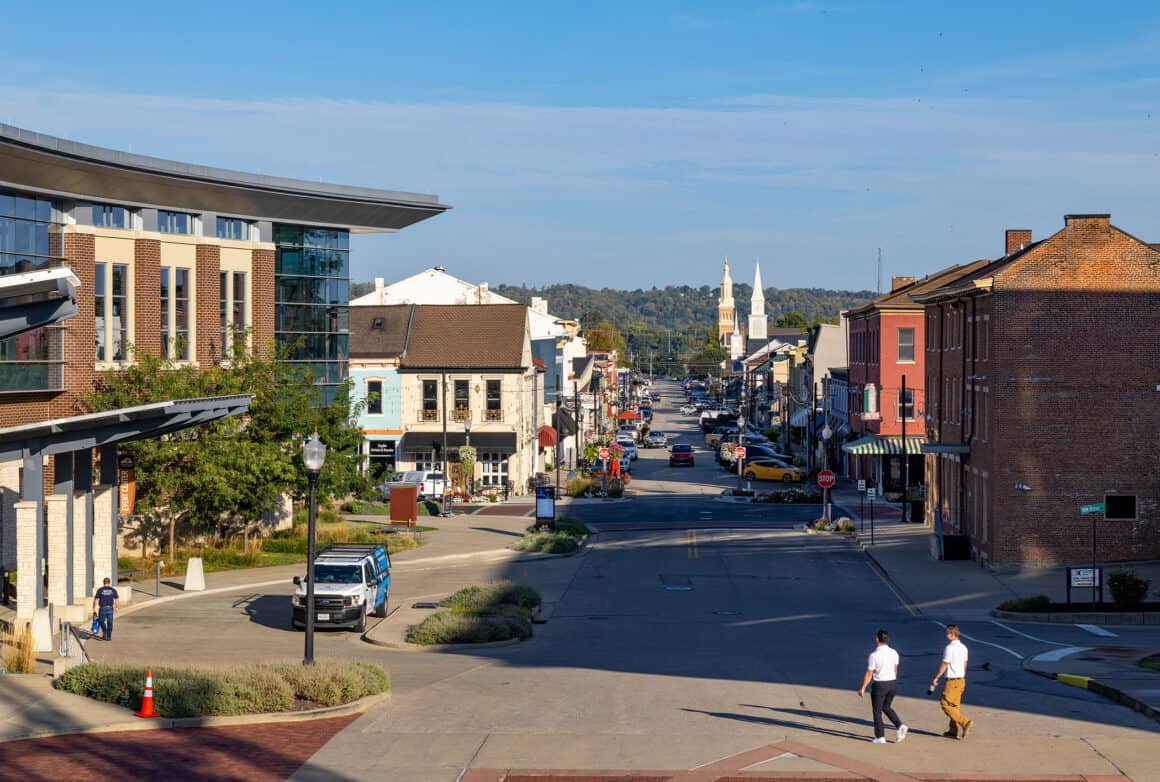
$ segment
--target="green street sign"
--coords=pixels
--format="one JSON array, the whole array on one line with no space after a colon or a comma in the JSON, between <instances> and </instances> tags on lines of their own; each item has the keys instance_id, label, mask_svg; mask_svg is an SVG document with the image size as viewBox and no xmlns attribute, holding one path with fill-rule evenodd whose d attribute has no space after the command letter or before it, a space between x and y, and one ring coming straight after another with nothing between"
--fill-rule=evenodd
<instances>
[{"instance_id":1,"label":"green street sign","mask_svg":"<svg viewBox=\"0 0 1160 782\"><path fill-rule=\"evenodd\" d=\"M1084 505L1080 507L1080 514L1085 515L1105 512L1105 503L1095 503L1093 504Z\"/></svg>"}]
</instances>

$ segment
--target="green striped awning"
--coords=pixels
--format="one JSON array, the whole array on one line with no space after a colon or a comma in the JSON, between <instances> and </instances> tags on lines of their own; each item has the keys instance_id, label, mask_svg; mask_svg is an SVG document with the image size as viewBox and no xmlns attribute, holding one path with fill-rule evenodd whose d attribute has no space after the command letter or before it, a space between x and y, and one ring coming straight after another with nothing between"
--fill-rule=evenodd
<instances>
[{"instance_id":1,"label":"green striped awning","mask_svg":"<svg viewBox=\"0 0 1160 782\"><path fill-rule=\"evenodd\" d=\"M841 447L844 452L856 455L903 455L902 436L868 436L853 441ZM906 438L907 442L907 454L912 455L921 455L923 444L926 440L925 436L911 436Z\"/></svg>"}]
</instances>

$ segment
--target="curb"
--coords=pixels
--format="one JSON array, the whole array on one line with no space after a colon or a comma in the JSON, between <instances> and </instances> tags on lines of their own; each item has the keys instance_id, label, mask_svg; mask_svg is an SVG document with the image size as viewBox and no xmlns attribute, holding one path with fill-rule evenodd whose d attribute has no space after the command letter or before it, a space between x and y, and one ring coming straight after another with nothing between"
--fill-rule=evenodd
<instances>
[{"instance_id":1,"label":"curb","mask_svg":"<svg viewBox=\"0 0 1160 782\"><path fill-rule=\"evenodd\" d=\"M1095 679L1080 675L1045 671L1032 667L1025 667L1026 670L1049 679L1055 680L1066 685L1088 690L1155 720L1160 722L1160 709L1148 704L1121 690L1107 685Z\"/></svg>"},{"instance_id":2,"label":"curb","mask_svg":"<svg viewBox=\"0 0 1160 782\"><path fill-rule=\"evenodd\" d=\"M181 718L162 718L110 723L94 727L58 730L32 731L20 736L12 736L5 739L4 744L14 741L44 738L61 735L73 735L207 727L215 727L304 721L359 714L389 697L389 691L365 697L347 704L301 711L229 716L216 716Z\"/></svg>"},{"instance_id":3,"label":"curb","mask_svg":"<svg viewBox=\"0 0 1160 782\"><path fill-rule=\"evenodd\" d=\"M360 639L367 643L378 647L401 651L421 653L426 652L471 651L482 649L499 648L516 645L525 642L517 638L500 641L476 643L425 645L420 645L377 640L365 636Z\"/></svg>"},{"instance_id":4,"label":"curb","mask_svg":"<svg viewBox=\"0 0 1160 782\"><path fill-rule=\"evenodd\" d=\"M991 610L991 616L1011 621L1032 622L1054 624L1085 624L1131 626L1139 625L1146 626L1160 626L1160 612L1110 612L1071 612L1049 613L1015 612L996 608Z\"/></svg>"}]
</instances>

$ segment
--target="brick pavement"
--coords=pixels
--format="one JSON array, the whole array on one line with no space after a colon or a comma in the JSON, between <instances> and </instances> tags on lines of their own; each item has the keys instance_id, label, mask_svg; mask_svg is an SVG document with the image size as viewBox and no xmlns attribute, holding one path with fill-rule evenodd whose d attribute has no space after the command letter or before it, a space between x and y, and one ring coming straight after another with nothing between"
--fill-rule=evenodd
<instances>
[{"instance_id":1,"label":"brick pavement","mask_svg":"<svg viewBox=\"0 0 1160 782\"><path fill-rule=\"evenodd\" d=\"M338 732L355 720L358 714L318 720L202 728L75 734L0 743L0 778L39 782L107 782L111 780L189 780L193 782L223 782L243 779L249 782L284 782Z\"/></svg>"}]
</instances>

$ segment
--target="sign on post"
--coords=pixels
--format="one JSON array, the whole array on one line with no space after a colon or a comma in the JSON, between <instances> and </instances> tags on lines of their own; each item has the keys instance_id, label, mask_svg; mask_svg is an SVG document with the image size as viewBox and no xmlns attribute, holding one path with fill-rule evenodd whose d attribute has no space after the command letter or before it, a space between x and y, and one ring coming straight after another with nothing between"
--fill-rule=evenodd
<instances>
[{"instance_id":1,"label":"sign on post","mask_svg":"<svg viewBox=\"0 0 1160 782\"><path fill-rule=\"evenodd\" d=\"M866 481L863 479L859 479L857 482L857 487L859 492L863 492L866 491Z\"/></svg>"},{"instance_id":2,"label":"sign on post","mask_svg":"<svg viewBox=\"0 0 1160 782\"><path fill-rule=\"evenodd\" d=\"M608 447L601 447L598 452L598 457L602 460L608 460L610 453Z\"/></svg>"},{"instance_id":3,"label":"sign on post","mask_svg":"<svg viewBox=\"0 0 1160 782\"><path fill-rule=\"evenodd\" d=\"M830 470L826 469L819 472L817 476L817 482L820 487L826 489L833 487L835 485L836 477L835 473Z\"/></svg>"},{"instance_id":4,"label":"sign on post","mask_svg":"<svg viewBox=\"0 0 1160 782\"><path fill-rule=\"evenodd\" d=\"M734 454L737 460L741 460L745 459L746 451L745 447L739 446L734 449Z\"/></svg>"},{"instance_id":5,"label":"sign on post","mask_svg":"<svg viewBox=\"0 0 1160 782\"><path fill-rule=\"evenodd\" d=\"M872 499L876 498L876 488L872 487L866 489L867 494L867 498Z\"/></svg>"}]
</instances>

